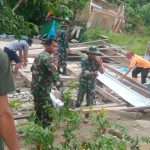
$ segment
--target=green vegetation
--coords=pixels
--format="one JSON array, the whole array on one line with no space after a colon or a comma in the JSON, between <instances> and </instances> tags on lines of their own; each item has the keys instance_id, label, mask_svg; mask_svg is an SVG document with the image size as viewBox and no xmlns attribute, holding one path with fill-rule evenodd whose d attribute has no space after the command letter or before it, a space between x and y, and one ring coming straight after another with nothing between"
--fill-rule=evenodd
<instances>
[{"instance_id":1,"label":"green vegetation","mask_svg":"<svg viewBox=\"0 0 150 150\"><path fill-rule=\"evenodd\" d=\"M80 39L81 42L86 41L96 40L97 39L102 35L108 36L110 43L115 44L121 46L128 46L124 49L134 51L135 53L143 55L145 53L148 41L150 41L150 37L149 39L150 33L150 5L149 0L123 0L123 1L125 4L125 23L123 31L123 34L115 33L110 32L103 29L102 30L98 29L90 29L86 30ZM120 1L116 0L106 0L111 3L113 4L111 5L117 6L121 4Z\"/></svg>"},{"instance_id":2,"label":"green vegetation","mask_svg":"<svg viewBox=\"0 0 150 150\"><path fill-rule=\"evenodd\" d=\"M132 150L138 150L138 146L141 142L145 142L150 143L150 138L148 137L137 137L133 138L127 134L124 128L116 123L110 121L105 117L106 113L105 109L100 110L97 114L92 111L92 106L90 107L91 111L90 114L90 118L93 123L95 126L94 131L91 130L91 134L90 139L84 139L78 136L77 131L79 132L80 130L80 125L82 110L78 112L73 111L69 109L68 102L71 97L70 91L74 88L76 88L77 82L72 82L68 87L68 91L65 91L64 95L65 103L65 107L62 107L58 109L55 109L51 107L46 106L45 108L49 113L50 116L53 116L53 121L51 122L51 126L50 126L46 128L45 129L38 125L34 124L33 123L33 122L36 117L33 113L31 114L29 123L18 125L17 129L19 133L23 133L25 137L24 139L26 144L31 144L37 147L37 145L40 150L127 150L125 149ZM58 132L63 134L59 134L59 141L56 141L56 136ZM57 133L55 132L58 131Z\"/></svg>"},{"instance_id":3,"label":"green vegetation","mask_svg":"<svg viewBox=\"0 0 150 150\"><path fill-rule=\"evenodd\" d=\"M45 129L40 126L36 125L31 122L26 124L22 124L17 127L18 132L23 133L25 137L24 139L26 144L32 144L32 145L40 147L40 150L50 150L48 149L55 150L83 150L81 149L88 150L127 150L125 149L132 150L138 150L138 145L142 142L150 143L150 138L148 137L135 137L133 138L127 134L125 130L122 126L115 124L115 126L113 122L107 120L105 116L105 112L106 113L104 109L100 111L100 112L96 114L92 112L90 116L92 120L95 125L95 129L92 133L92 129L90 139L83 139L76 134L76 131L80 131L80 112L76 112L72 111L67 107L64 107L57 110L57 109L51 111L55 112L54 118L51 126L46 128ZM56 143L56 131L63 133L60 135L59 133L59 142L57 141ZM108 129L114 130L110 133ZM121 136L116 135L119 133Z\"/></svg>"},{"instance_id":4,"label":"green vegetation","mask_svg":"<svg viewBox=\"0 0 150 150\"><path fill-rule=\"evenodd\" d=\"M11 99L10 101L9 99L9 104L11 108L15 108L16 109L20 108L22 103L21 100L17 99Z\"/></svg>"},{"instance_id":5,"label":"green vegetation","mask_svg":"<svg viewBox=\"0 0 150 150\"><path fill-rule=\"evenodd\" d=\"M38 33L38 28L35 24L27 22L28 21L25 21L23 16L16 15L12 10L12 9L9 4L5 1L4 0L0 0L0 15L1 13L0 20L0 34L2 33L13 34L17 37L20 37L22 35L28 35L28 36L34 33Z\"/></svg>"},{"instance_id":6,"label":"green vegetation","mask_svg":"<svg viewBox=\"0 0 150 150\"><path fill-rule=\"evenodd\" d=\"M25 20L26 20L35 24L39 26L42 25L45 20L45 18L47 14L49 11L52 12L55 17L59 17L61 19L65 19L65 17L73 17L78 9L81 9L85 7L88 0L28 0L26 3L22 3L15 12L20 15L23 16L24 16ZM12 9L16 4L19 1L17 0L6 0Z\"/></svg>"},{"instance_id":7,"label":"green vegetation","mask_svg":"<svg viewBox=\"0 0 150 150\"><path fill-rule=\"evenodd\" d=\"M147 36L136 34L135 33L133 34L130 33L122 34L110 32L106 30L102 29L89 29L85 31L80 40L83 42L83 41L87 41L96 40L102 35L104 35L108 37L111 44L112 43L123 47L124 46L128 46L124 49L128 50L131 50L139 54L143 55L145 53L148 41L150 40L150 38Z\"/></svg>"},{"instance_id":8,"label":"green vegetation","mask_svg":"<svg viewBox=\"0 0 150 150\"><path fill-rule=\"evenodd\" d=\"M125 21L126 19L125 29L129 32L144 33L145 35L145 28L149 28L150 22L150 17L149 19L150 13L150 9L149 9L150 7L149 0L123 0L123 1L125 4ZM118 6L118 3L120 6L120 1L116 0L109 0L107 1L113 4L113 5ZM148 33L150 33L149 31Z\"/></svg>"},{"instance_id":9,"label":"green vegetation","mask_svg":"<svg viewBox=\"0 0 150 150\"><path fill-rule=\"evenodd\" d=\"M1 13L0 20L0 34L4 33L9 34L13 34L18 38L22 37L21 36L21 35L32 36L39 33L39 29L45 20L46 15L49 11L53 13L53 15L60 18L60 19L64 19L66 16L69 17L73 17L78 9L83 9L86 5L87 0L31 0L33 1L26 0L22 0L20 4L14 11L14 7L18 4L19 0L0 0L0 15Z\"/></svg>"}]
</instances>

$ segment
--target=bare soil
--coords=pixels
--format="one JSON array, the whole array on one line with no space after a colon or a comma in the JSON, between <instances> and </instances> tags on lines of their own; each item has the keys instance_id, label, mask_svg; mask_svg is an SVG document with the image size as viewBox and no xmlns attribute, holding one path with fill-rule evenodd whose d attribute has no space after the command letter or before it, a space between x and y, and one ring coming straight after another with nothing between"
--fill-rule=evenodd
<instances>
[{"instance_id":1,"label":"bare soil","mask_svg":"<svg viewBox=\"0 0 150 150\"><path fill-rule=\"evenodd\" d=\"M119 124L120 125L124 126L127 131L127 133L131 136L143 136L150 137L150 115L149 111L148 113L143 115L142 118L138 119L134 119L134 115L132 114L131 116L125 115L120 114L115 112L107 112L107 116L106 114L107 119L108 119L114 122ZM83 140L90 140L92 136L94 129L96 129L96 127L92 121L91 120L87 123L84 123L82 117L80 124L80 128L76 133L80 139L81 138ZM63 124L58 131L57 131L55 136L56 140L55 143L58 144L62 141L63 128ZM34 150L34 146L28 145L28 146L23 144L23 141L21 137L20 141L21 145L21 150ZM150 144L148 144L142 143L140 147L141 147L141 150L150 150Z\"/></svg>"}]
</instances>

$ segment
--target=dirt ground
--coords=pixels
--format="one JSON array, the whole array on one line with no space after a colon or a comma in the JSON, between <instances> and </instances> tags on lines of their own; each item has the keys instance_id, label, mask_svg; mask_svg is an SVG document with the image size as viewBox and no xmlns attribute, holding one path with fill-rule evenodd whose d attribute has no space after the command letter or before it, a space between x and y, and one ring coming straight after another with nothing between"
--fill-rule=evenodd
<instances>
[{"instance_id":1,"label":"dirt ground","mask_svg":"<svg viewBox=\"0 0 150 150\"><path fill-rule=\"evenodd\" d=\"M123 112L114 112L110 111L112 112L107 112L107 116L106 114L107 119L108 119L120 125L124 126L127 131L128 134L132 136L143 136L150 137L150 112L141 116L142 115L138 113L138 115L135 113L131 113L131 116L130 113L124 113L123 115ZM79 129L76 133L78 136L79 137L84 140L89 140L91 137L93 132L96 127L92 121L87 122L89 123L85 123L84 124L83 119L81 119L80 126L80 131ZM56 140L56 144L61 142L62 141L63 127L60 126L60 129L57 131L55 136ZM31 146L24 145L22 140L20 140L21 146L21 150L34 150L33 146L29 145ZM150 150L150 146L144 143L140 145L141 149L142 150Z\"/></svg>"}]
</instances>

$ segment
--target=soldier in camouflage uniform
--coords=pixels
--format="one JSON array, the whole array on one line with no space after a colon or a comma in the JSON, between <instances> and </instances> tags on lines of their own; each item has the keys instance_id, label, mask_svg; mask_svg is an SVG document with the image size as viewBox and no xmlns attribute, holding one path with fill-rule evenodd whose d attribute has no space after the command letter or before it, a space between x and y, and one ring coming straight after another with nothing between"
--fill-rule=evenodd
<instances>
[{"instance_id":1,"label":"soldier in camouflage uniform","mask_svg":"<svg viewBox=\"0 0 150 150\"><path fill-rule=\"evenodd\" d=\"M58 56L59 54L58 61L58 71L60 74L67 75L66 66L67 68L67 51L69 47L68 46L68 41L67 39L65 30L61 28L62 29L59 29L57 33L57 38L59 43Z\"/></svg>"},{"instance_id":2,"label":"soldier in camouflage uniform","mask_svg":"<svg viewBox=\"0 0 150 150\"><path fill-rule=\"evenodd\" d=\"M45 128L47 126L49 126L52 120L52 117L50 117L45 107L46 106L52 107L52 102L50 96L51 89L54 83L55 86L60 90L62 87L62 83L60 80L59 75L57 71L57 67L55 63L54 53L57 52L58 48L58 44L56 40L54 39L50 39L45 42L45 51L41 52L37 58L35 58L34 62L31 68L32 75L32 79L31 90L34 97L34 101L36 113L37 120L36 118L35 123L41 125Z\"/></svg>"},{"instance_id":3,"label":"soldier in camouflage uniform","mask_svg":"<svg viewBox=\"0 0 150 150\"><path fill-rule=\"evenodd\" d=\"M82 71L80 75L79 82L79 91L78 93L76 106L79 107L83 101L84 97L85 93L86 95L86 99L87 103L86 105L88 106L93 104L93 102L95 95L94 91L95 89L95 85L97 74L98 72L103 73L103 67L102 60L101 58L97 56L95 56L101 54L97 51L97 47L95 46L91 46L89 49L89 51L81 51L89 56L86 58L82 58L81 61L81 69ZM85 117L88 117L88 114L86 114Z\"/></svg>"}]
</instances>

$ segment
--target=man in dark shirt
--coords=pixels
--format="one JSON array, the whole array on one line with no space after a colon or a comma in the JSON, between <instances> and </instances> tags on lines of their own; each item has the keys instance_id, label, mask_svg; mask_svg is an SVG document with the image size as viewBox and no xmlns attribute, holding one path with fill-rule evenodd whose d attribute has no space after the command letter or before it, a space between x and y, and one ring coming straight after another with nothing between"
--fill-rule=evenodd
<instances>
[{"instance_id":1,"label":"man in dark shirt","mask_svg":"<svg viewBox=\"0 0 150 150\"><path fill-rule=\"evenodd\" d=\"M7 44L4 48L4 52L7 53L8 56L10 60L10 62L14 61L16 63L15 65L14 72L14 76L15 78L18 73L18 71L21 66L21 65L26 66L27 66L28 58L28 54L29 46L31 46L33 41L31 40L33 39L28 38L25 40L15 40ZM15 52L19 51L19 57L18 54Z\"/></svg>"},{"instance_id":2,"label":"man in dark shirt","mask_svg":"<svg viewBox=\"0 0 150 150\"><path fill-rule=\"evenodd\" d=\"M12 72L9 59L6 53L5 53L0 50L0 135L5 142L8 147L8 149L13 150L19 150L19 147L16 136L16 131L14 122L13 117L10 110L8 103L7 93L11 92L16 89L15 88L13 79ZM0 145L1 150L3 149L2 145Z\"/></svg>"}]
</instances>

